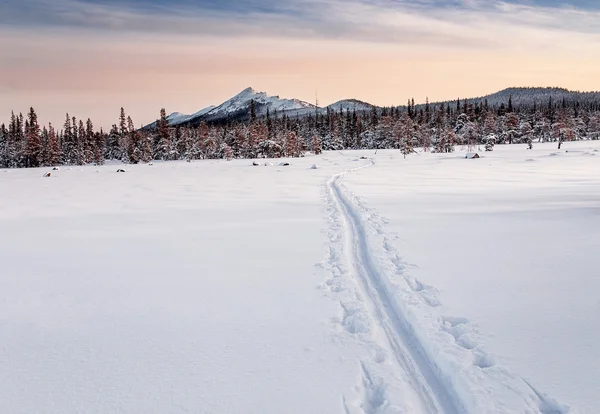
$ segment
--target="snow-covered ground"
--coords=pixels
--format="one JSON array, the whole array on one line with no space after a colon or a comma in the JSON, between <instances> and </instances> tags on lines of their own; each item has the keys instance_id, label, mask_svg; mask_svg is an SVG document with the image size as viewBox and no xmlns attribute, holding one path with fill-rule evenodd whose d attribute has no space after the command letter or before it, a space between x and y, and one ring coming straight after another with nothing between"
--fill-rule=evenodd
<instances>
[{"instance_id":1,"label":"snow-covered ground","mask_svg":"<svg viewBox=\"0 0 600 414\"><path fill-rule=\"evenodd\" d=\"M555 144L502 147L475 160L460 158L461 153L412 155L405 160L397 151L350 151L289 160L291 166L252 166L249 160L158 163L125 167L126 173L117 173L117 165L62 168L49 178L41 178L46 169L0 171L0 345L0 412L21 413L129 412L278 413L595 413L600 405L600 301L599 297L600 239L600 142L577 142L556 151Z\"/></svg>"}]
</instances>

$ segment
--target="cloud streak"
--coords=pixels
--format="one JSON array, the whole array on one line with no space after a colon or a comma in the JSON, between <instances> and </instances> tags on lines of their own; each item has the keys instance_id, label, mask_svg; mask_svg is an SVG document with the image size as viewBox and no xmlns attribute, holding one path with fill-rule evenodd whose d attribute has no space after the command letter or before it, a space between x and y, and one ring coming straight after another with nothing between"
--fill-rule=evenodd
<instances>
[{"instance_id":1,"label":"cloud streak","mask_svg":"<svg viewBox=\"0 0 600 414\"><path fill-rule=\"evenodd\" d=\"M501 1L465 0L444 3L428 0L409 1L373 0L307 0L300 2L288 0L272 1L263 0L227 2L216 8L214 2L195 3L184 1L168 3L147 2L121 3L92 3L80 0L27 0L16 2L10 0L0 5L0 24L16 27L68 27L86 30L220 37L254 36L259 37L279 36L301 38L325 38L341 40L389 43L427 43L475 46L492 46L501 42L500 34L506 35L507 29L521 31L544 30L596 35L600 34L600 12L566 7L532 6Z\"/></svg>"},{"instance_id":2,"label":"cloud streak","mask_svg":"<svg viewBox=\"0 0 600 414\"><path fill-rule=\"evenodd\" d=\"M412 0L332 0L278 1L262 0L199 2L190 0L110 2L95 0L6 0L0 4L0 122L6 119L12 109L25 111L31 104L55 122L75 106L107 128L113 121L116 107L132 108L134 120L141 122L152 121L160 107L192 113L207 105L219 103L248 86L291 97L313 100L316 88L323 103L351 97L386 105L405 103L408 97L442 99L486 94L510 85L556 85L579 89L597 89L600 61L600 11L565 6L524 4L490 0Z\"/></svg>"}]
</instances>

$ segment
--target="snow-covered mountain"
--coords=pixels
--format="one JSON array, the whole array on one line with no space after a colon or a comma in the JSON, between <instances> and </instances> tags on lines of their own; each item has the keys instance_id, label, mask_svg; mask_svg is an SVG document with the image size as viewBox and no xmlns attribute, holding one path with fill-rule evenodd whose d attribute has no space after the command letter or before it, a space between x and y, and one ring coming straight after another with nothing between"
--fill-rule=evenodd
<instances>
[{"instance_id":1,"label":"snow-covered mountain","mask_svg":"<svg viewBox=\"0 0 600 414\"><path fill-rule=\"evenodd\" d=\"M293 113L298 114L312 112L316 108L312 104L296 99L287 99L269 95L264 92L259 92L249 87L244 90L230 99L217 106L211 106L203 109L191 115L187 115L177 112L172 113L167 118L171 125L180 125L184 124L197 125L204 121L217 122L221 122L227 120L235 120L246 119L250 117L251 106L251 102L254 101L255 109L257 116L266 116L267 110L271 113ZM150 128L155 124L150 124Z\"/></svg>"},{"instance_id":2,"label":"snow-covered mountain","mask_svg":"<svg viewBox=\"0 0 600 414\"><path fill-rule=\"evenodd\" d=\"M211 116L232 114L250 108L251 101L255 101L257 111L261 107L267 108L272 112L283 112L293 110L298 110L315 107L311 104L297 99L283 99L278 96L270 96L264 92L258 92L250 87L223 103L206 114Z\"/></svg>"},{"instance_id":3,"label":"snow-covered mountain","mask_svg":"<svg viewBox=\"0 0 600 414\"><path fill-rule=\"evenodd\" d=\"M216 107L212 105L210 106L190 115L186 115L178 112L174 112L167 117L167 119L171 125L177 125L185 122L195 117L201 116L209 112Z\"/></svg>"},{"instance_id":4,"label":"snow-covered mountain","mask_svg":"<svg viewBox=\"0 0 600 414\"><path fill-rule=\"evenodd\" d=\"M185 125L196 126L203 122L210 122L214 123L225 122L229 120L246 120L250 118L251 102L254 101L256 115L263 118L267 113L280 115L285 114L291 117L301 117L311 114L316 110L324 114L328 108L337 112L349 110L363 111L370 110L374 105L355 99L342 100L326 107L316 108L313 104L297 99L289 99L257 91L250 87L217 106L210 106L190 115L175 112L169 115L167 119L171 125ZM146 127L154 128L155 122Z\"/></svg>"}]
</instances>

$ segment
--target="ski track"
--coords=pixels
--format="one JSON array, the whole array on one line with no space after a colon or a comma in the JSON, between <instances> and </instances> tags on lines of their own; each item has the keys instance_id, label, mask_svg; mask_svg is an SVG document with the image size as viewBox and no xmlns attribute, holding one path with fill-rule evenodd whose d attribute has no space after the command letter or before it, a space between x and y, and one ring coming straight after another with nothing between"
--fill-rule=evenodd
<instances>
[{"instance_id":1,"label":"ski track","mask_svg":"<svg viewBox=\"0 0 600 414\"><path fill-rule=\"evenodd\" d=\"M346 332L355 336L369 351L366 356L360 357L361 380L354 390L354 397L342 396L343 412L351 414L424 413L430 414L499 413L515 412L549 414L564 414L572 412L569 407L538 391L524 379L496 366L495 358L486 352L469 320L464 318L440 315L435 317L438 333L423 336L415 332L413 307L435 309L441 306L436 289L422 283L407 272L407 266L389 241L398 237L386 233L385 226L389 223L363 204L361 200L339 183L346 174L374 166L372 158L368 163L331 176L325 186L330 225L329 231L329 247L324 267L328 269L331 275L326 284L331 295L340 301L343 314L339 322ZM463 359L446 361L441 353L448 352ZM372 246L371 237L379 240L382 246ZM432 347L431 340L445 342ZM394 280L403 284L401 288Z\"/></svg>"},{"instance_id":2,"label":"ski track","mask_svg":"<svg viewBox=\"0 0 600 414\"><path fill-rule=\"evenodd\" d=\"M365 230L357 213L339 185L337 181L347 173L341 173L332 177L327 185L333 196L334 207L340 215L344 234L346 258L351 271L358 279L359 290L369 314L374 316L377 324L384 334L384 344L378 344L388 351L404 374L410 386L419 399L420 411L428 413L458 414L456 398L443 384L436 374L435 370L425 356L422 347L411 331L410 325L394 308L386 288L371 258ZM378 395L374 404L373 398L362 404L365 413L375 413L383 404L382 397ZM374 382L370 377L368 369L362 363L363 381L368 388L373 389ZM423 286L414 281L413 290L422 290ZM350 170L349 172L372 166L375 162Z\"/></svg>"}]
</instances>

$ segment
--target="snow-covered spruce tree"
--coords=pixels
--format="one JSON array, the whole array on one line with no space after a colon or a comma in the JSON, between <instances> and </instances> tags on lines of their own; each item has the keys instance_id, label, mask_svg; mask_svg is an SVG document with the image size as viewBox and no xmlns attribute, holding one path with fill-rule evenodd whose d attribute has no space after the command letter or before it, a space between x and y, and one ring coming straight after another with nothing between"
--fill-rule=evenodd
<instances>
[{"instance_id":1,"label":"snow-covered spruce tree","mask_svg":"<svg viewBox=\"0 0 600 414\"><path fill-rule=\"evenodd\" d=\"M222 143L221 146L221 151L223 158L224 158L228 161L229 161L233 160L234 156L233 151L230 146L225 143Z\"/></svg>"},{"instance_id":2,"label":"snow-covered spruce tree","mask_svg":"<svg viewBox=\"0 0 600 414\"><path fill-rule=\"evenodd\" d=\"M181 132L181 143L180 147L181 147L180 151L181 155L185 160L189 162L195 159L194 142L193 131L188 128L184 128Z\"/></svg>"},{"instance_id":3,"label":"snow-covered spruce tree","mask_svg":"<svg viewBox=\"0 0 600 414\"><path fill-rule=\"evenodd\" d=\"M414 150L412 137L406 136L402 138L400 150L405 158L406 158L406 156L415 152Z\"/></svg>"},{"instance_id":4,"label":"snow-covered spruce tree","mask_svg":"<svg viewBox=\"0 0 600 414\"><path fill-rule=\"evenodd\" d=\"M283 151L281 147L278 143L273 140L267 140L263 141L259 143L258 154L258 158L278 158L283 156Z\"/></svg>"},{"instance_id":5,"label":"snow-covered spruce tree","mask_svg":"<svg viewBox=\"0 0 600 414\"><path fill-rule=\"evenodd\" d=\"M519 136L519 118L514 112L510 112L505 115L504 124L506 128L505 130L506 140L509 144L513 144L513 142L517 140Z\"/></svg>"},{"instance_id":6,"label":"snow-covered spruce tree","mask_svg":"<svg viewBox=\"0 0 600 414\"><path fill-rule=\"evenodd\" d=\"M170 143L171 133L168 120L167 119L166 112L163 107L160 112L160 117L157 123L156 132L154 140L154 145L153 158L157 160L167 160L169 157L171 144Z\"/></svg>"},{"instance_id":7,"label":"snow-covered spruce tree","mask_svg":"<svg viewBox=\"0 0 600 414\"><path fill-rule=\"evenodd\" d=\"M587 128L588 133L587 134L590 140L596 140L600 139L600 112L595 112L597 113L590 114L588 123Z\"/></svg>"},{"instance_id":8,"label":"snow-covered spruce tree","mask_svg":"<svg viewBox=\"0 0 600 414\"><path fill-rule=\"evenodd\" d=\"M84 147L84 161L86 164L94 162L94 156L96 151L95 146L96 146L96 142L93 124L89 117L86 122L85 138Z\"/></svg>"},{"instance_id":9,"label":"snow-covered spruce tree","mask_svg":"<svg viewBox=\"0 0 600 414\"><path fill-rule=\"evenodd\" d=\"M122 106L120 109L119 124L119 128L120 140L123 144L123 146L125 146L127 141L128 133L129 132L127 126L127 119L124 108Z\"/></svg>"},{"instance_id":10,"label":"snow-covered spruce tree","mask_svg":"<svg viewBox=\"0 0 600 414\"><path fill-rule=\"evenodd\" d=\"M293 131L288 131L286 135L285 148L285 155L288 157L300 157L300 151L298 139L297 134Z\"/></svg>"},{"instance_id":11,"label":"snow-covered spruce tree","mask_svg":"<svg viewBox=\"0 0 600 414\"><path fill-rule=\"evenodd\" d=\"M456 142L456 136L452 129L445 127L440 133L435 150L436 153L450 153L454 151L454 146Z\"/></svg>"},{"instance_id":12,"label":"snow-covered spruce tree","mask_svg":"<svg viewBox=\"0 0 600 414\"><path fill-rule=\"evenodd\" d=\"M198 159L207 158L206 149L206 144L209 138L210 130L208 125L203 121L198 129L197 136L197 141L196 145L198 148Z\"/></svg>"},{"instance_id":13,"label":"snow-covered spruce tree","mask_svg":"<svg viewBox=\"0 0 600 414\"><path fill-rule=\"evenodd\" d=\"M49 124L48 131L48 139L47 144L45 164L48 166L55 166L60 164L61 156L62 151L61 150L56 132L52 124Z\"/></svg>"},{"instance_id":14,"label":"snow-covered spruce tree","mask_svg":"<svg viewBox=\"0 0 600 414\"><path fill-rule=\"evenodd\" d=\"M9 153L9 137L8 130L3 123L0 127L0 168L9 168L9 162L10 158Z\"/></svg>"},{"instance_id":15,"label":"snow-covered spruce tree","mask_svg":"<svg viewBox=\"0 0 600 414\"><path fill-rule=\"evenodd\" d=\"M246 158L256 158L258 151L258 147L261 142L268 139L269 133L267 126L263 123L256 121L250 125L246 132L246 138L244 146L243 156Z\"/></svg>"},{"instance_id":16,"label":"snow-covered spruce tree","mask_svg":"<svg viewBox=\"0 0 600 414\"><path fill-rule=\"evenodd\" d=\"M25 152L27 161L26 162L26 167L37 167L41 165L42 155L42 147L40 127L37 119L37 115L32 107L28 114L28 123Z\"/></svg>"},{"instance_id":17,"label":"snow-covered spruce tree","mask_svg":"<svg viewBox=\"0 0 600 414\"><path fill-rule=\"evenodd\" d=\"M94 151L95 149L94 156L94 162L98 165L103 165L105 161L107 154L107 139L101 129L101 132L95 133L94 139L95 143Z\"/></svg>"},{"instance_id":18,"label":"snow-covered spruce tree","mask_svg":"<svg viewBox=\"0 0 600 414\"><path fill-rule=\"evenodd\" d=\"M318 155L322 153L322 145L321 138L316 134L314 134L312 140L312 145L313 153L316 155Z\"/></svg>"},{"instance_id":19,"label":"snow-covered spruce tree","mask_svg":"<svg viewBox=\"0 0 600 414\"><path fill-rule=\"evenodd\" d=\"M398 148L399 148L405 159L407 155L408 155L414 152L414 125L412 119L406 114L395 124L395 134Z\"/></svg>"},{"instance_id":20,"label":"snow-covered spruce tree","mask_svg":"<svg viewBox=\"0 0 600 414\"><path fill-rule=\"evenodd\" d=\"M144 160L144 151L142 143L142 138L141 133L137 131L131 118L132 117L127 116L126 137L126 142L127 154L126 161L132 164L137 164Z\"/></svg>"},{"instance_id":21,"label":"snow-covered spruce tree","mask_svg":"<svg viewBox=\"0 0 600 414\"><path fill-rule=\"evenodd\" d=\"M83 121L79 119L78 124L76 142L75 163L78 165L83 165L86 163L85 158L85 150L86 132ZM75 119L74 122L75 125Z\"/></svg>"},{"instance_id":22,"label":"snow-covered spruce tree","mask_svg":"<svg viewBox=\"0 0 600 414\"><path fill-rule=\"evenodd\" d=\"M492 111L488 111L485 115L482 132L486 136L493 134L495 135L497 131L497 122L495 113Z\"/></svg>"},{"instance_id":23,"label":"snow-covered spruce tree","mask_svg":"<svg viewBox=\"0 0 600 414\"><path fill-rule=\"evenodd\" d=\"M106 158L110 160L121 160L123 157L123 152L121 142L121 136L118 129L117 125L113 124L108 137L107 143L106 154Z\"/></svg>"},{"instance_id":24,"label":"snow-covered spruce tree","mask_svg":"<svg viewBox=\"0 0 600 414\"><path fill-rule=\"evenodd\" d=\"M485 150L486 151L493 151L496 142L496 138L495 134L490 134L486 137Z\"/></svg>"},{"instance_id":25,"label":"snow-covered spruce tree","mask_svg":"<svg viewBox=\"0 0 600 414\"><path fill-rule=\"evenodd\" d=\"M71 123L71 118L67 112L65 121L63 125L62 136L62 158L61 163L68 165L74 163L75 155L75 144L73 134L73 129Z\"/></svg>"},{"instance_id":26,"label":"snow-covered spruce tree","mask_svg":"<svg viewBox=\"0 0 600 414\"><path fill-rule=\"evenodd\" d=\"M213 159L220 158L219 147L220 149L220 144L218 134L215 128L210 128L208 135L204 143L204 149L206 158Z\"/></svg>"}]
</instances>

